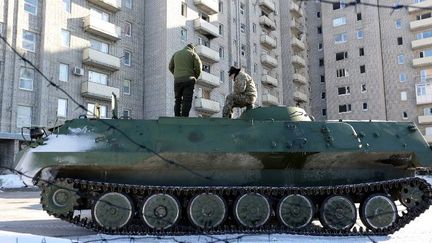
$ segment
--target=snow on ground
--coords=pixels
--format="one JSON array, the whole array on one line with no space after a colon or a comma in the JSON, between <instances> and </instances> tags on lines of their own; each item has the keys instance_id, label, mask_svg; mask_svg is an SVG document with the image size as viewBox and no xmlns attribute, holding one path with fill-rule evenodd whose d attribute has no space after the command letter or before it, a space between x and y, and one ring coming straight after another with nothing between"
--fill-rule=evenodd
<instances>
[{"instance_id":1,"label":"snow on ground","mask_svg":"<svg viewBox=\"0 0 432 243\"><path fill-rule=\"evenodd\" d=\"M9 174L5 175L0 175L0 189L13 188L19 188L26 187L20 176L12 174Z\"/></svg>"},{"instance_id":2,"label":"snow on ground","mask_svg":"<svg viewBox=\"0 0 432 243\"><path fill-rule=\"evenodd\" d=\"M1 231L0 232L0 242L3 243L69 243L73 242L73 241L66 239L56 238L26 234L20 234L11 232Z\"/></svg>"}]
</instances>

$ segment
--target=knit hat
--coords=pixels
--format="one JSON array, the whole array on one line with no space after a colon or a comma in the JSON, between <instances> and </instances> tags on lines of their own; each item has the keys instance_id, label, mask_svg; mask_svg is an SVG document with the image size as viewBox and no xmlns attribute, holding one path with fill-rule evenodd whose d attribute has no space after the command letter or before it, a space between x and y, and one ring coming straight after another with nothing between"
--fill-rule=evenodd
<instances>
[{"instance_id":1,"label":"knit hat","mask_svg":"<svg viewBox=\"0 0 432 243\"><path fill-rule=\"evenodd\" d=\"M229 71L228 73L230 77L233 73L235 76L237 76L237 75L240 71L242 69L239 69L233 66L231 66Z\"/></svg>"}]
</instances>

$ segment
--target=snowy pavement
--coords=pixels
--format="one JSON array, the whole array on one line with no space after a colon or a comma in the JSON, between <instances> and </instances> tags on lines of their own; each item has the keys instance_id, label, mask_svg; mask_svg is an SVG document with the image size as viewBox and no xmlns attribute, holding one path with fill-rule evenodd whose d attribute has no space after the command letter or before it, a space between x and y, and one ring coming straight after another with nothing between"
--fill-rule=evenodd
<instances>
[{"instance_id":1,"label":"snowy pavement","mask_svg":"<svg viewBox=\"0 0 432 243\"><path fill-rule=\"evenodd\" d=\"M281 234L281 235L251 235L193 236L171 237L137 236L114 236L94 234L91 232L84 232L79 235L72 235L74 231L60 224L62 222L52 218L45 214L36 203L39 199L34 196L31 198L16 199L4 197L7 192L0 192L0 202L8 204L24 204L32 200L31 207L26 206L19 209L21 212L14 211L10 212L5 209L0 210L0 225L9 225L10 227L0 227L0 243L78 243L117 242L123 243L140 242L159 242L163 243L174 242L247 242L299 242L310 243L314 242L329 243L356 242L354 243L373 242L389 242L393 243L412 242L432 242L432 210L430 209L399 231L392 235L380 237L319 237ZM18 233L27 231L23 230L11 230L13 224L19 221L25 222L26 218L35 218L39 221L27 221L26 227L39 227L49 222L58 226L53 228L54 231L67 231L72 234L67 234L61 238L57 238L32 234ZM2 175L0 178L0 190L7 188L19 188L25 186L18 176L10 175ZM429 183L432 183L432 177L426 177ZM6 229L10 231L1 231Z\"/></svg>"}]
</instances>

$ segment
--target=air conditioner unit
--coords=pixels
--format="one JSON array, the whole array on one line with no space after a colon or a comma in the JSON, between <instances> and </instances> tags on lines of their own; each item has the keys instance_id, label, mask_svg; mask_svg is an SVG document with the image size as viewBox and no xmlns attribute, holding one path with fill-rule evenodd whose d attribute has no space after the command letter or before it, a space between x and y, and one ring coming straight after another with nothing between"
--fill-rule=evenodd
<instances>
[{"instance_id":1,"label":"air conditioner unit","mask_svg":"<svg viewBox=\"0 0 432 243\"><path fill-rule=\"evenodd\" d=\"M84 69L79 67L74 67L73 70L73 74L79 76L83 76L84 74Z\"/></svg>"}]
</instances>

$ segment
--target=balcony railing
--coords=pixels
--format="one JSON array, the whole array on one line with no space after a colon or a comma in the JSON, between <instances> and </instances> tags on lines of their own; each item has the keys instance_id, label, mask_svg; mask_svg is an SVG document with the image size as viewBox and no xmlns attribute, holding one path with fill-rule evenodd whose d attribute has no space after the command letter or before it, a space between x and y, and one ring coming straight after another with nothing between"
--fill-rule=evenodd
<instances>
[{"instance_id":1,"label":"balcony railing","mask_svg":"<svg viewBox=\"0 0 432 243\"><path fill-rule=\"evenodd\" d=\"M262 34L260 38L260 41L262 45L270 49L276 48L277 46L277 41L273 38L270 36L266 34Z\"/></svg>"},{"instance_id":2,"label":"balcony railing","mask_svg":"<svg viewBox=\"0 0 432 243\"><path fill-rule=\"evenodd\" d=\"M262 101L263 105L279 105L278 97L274 96L270 94L263 94L262 97Z\"/></svg>"},{"instance_id":3,"label":"balcony railing","mask_svg":"<svg viewBox=\"0 0 432 243\"><path fill-rule=\"evenodd\" d=\"M219 4L218 0L194 0L194 4L202 11L209 15L215 14L219 12Z\"/></svg>"},{"instance_id":4,"label":"balcony railing","mask_svg":"<svg viewBox=\"0 0 432 243\"><path fill-rule=\"evenodd\" d=\"M296 55L293 55L292 58L292 64L296 66L301 68L306 66L306 62L305 59L300 56Z\"/></svg>"},{"instance_id":5,"label":"balcony railing","mask_svg":"<svg viewBox=\"0 0 432 243\"><path fill-rule=\"evenodd\" d=\"M206 36L211 39L219 37L219 28L216 26L206 21L201 18L198 18L194 20L194 27L196 31Z\"/></svg>"},{"instance_id":6,"label":"balcony railing","mask_svg":"<svg viewBox=\"0 0 432 243\"><path fill-rule=\"evenodd\" d=\"M83 63L92 66L104 69L111 71L116 71L120 69L120 58L89 48L85 48L83 51Z\"/></svg>"},{"instance_id":7,"label":"balcony railing","mask_svg":"<svg viewBox=\"0 0 432 243\"><path fill-rule=\"evenodd\" d=\"M121 28L113 24L102 20L97 17L90 14L90 15L84 17L84 30L95 35L114 41L119 40L121 36Z\"/></svg>"},{"instance_id":8,"label":"balcony railing","mask_svg":"<svg viewBox=\"0 0 432 243\"><path fill-rule=\"evenodd\" d=\"M196 53L203 59L211 63L215 63L220 61L220 59L219 52L216 51L206 46L202 45L198 45L196 48Z\"/></svg>"},{"instance_id":9,"label":"balcony railing","mask_svg":"<svg viewBox=\"0 0 432 243\"><path fill-rule=\"evenodd\" d=\"M104 9L112 12L116 12L120 10L121 9L122 1L120 0L87 0L90 2Z\"/></svg>"},{"instance_id":10,"label":"balcony railing","mask_svg":"<svg viewBox=\"0 0 432 243\"><path fill-rule=\"evenodd\" d=\"M308 96L302 92L298 91L295 91L293 97L294 95L294 100L298 101L299 102L307 102L308 100Z\"/></svg>"},{"instance_id":11,"label":"balcony railing","mask_svg":"<svg viewBox=\"0 0 432 243\"><path fill-rule=\"evenodd\" d=\"M409 13L415 13L421 11L425 10L423 9L431 8L432 6L432 0L428 0L417 3L411 4L409 8L408 9Z\"/></svg>"},{"instance_id":12,"label":"balcony railing","mask_svg":"<svg viewBox=\"0 0 432 243\"><path fill-rule=\"evenodd\" d=\"M81 95L85 97L100 99L107 100L111 100L112 94L113 92L118 98L121 91L117 88L116 88L105 85L87 81L88 82L83 82L81 86Z\"/></svg>"},{"instance_id":13,"label":"balcony railing","mask_svg":"<svg viewBox=\"0 0 432 243\"><path fill-rule=\"evenodd\" d=\"M412 31L416 31L428 28L432 26L432 18L425 18L427 19L418 20L410 22L410 28Z\"/></svg>"},{"instance_id":14,"label":"balcony railing","mask_svg":"<svg viewBox=\"0 0 432 243\"><path fill-rule=\"evenodd\" d=\"M417 58L413 59L413 66L416 67L420 67L432 65L432 57L425 57L421 58Z\"/></svg>"},{"instance_id":15,"label":"balcony railing","mask_svg":"<svg viewBox=\"0 0 432 243\"><path fill-rule=\"evenodd\" d=\"M303 33L304 31L304 25L300 22L293 19L292 18L290 25L291 28L294 32L299 33Z\"/></svg>"},{"instance_id":16,"label":"balcony railing","mask_svg":"<svg viewBox=\"0 0 432 243\"><path fill-rule=\"evenodd\" d=\"M278 85L278 81L277 79L272 77L269 75L263 75L261 80L263 84L271 85L272 86L277 87Z\"/></svg>"},{"instance_id":17,"label":"balcony railing","mask_svg":"<svg viewBox=\"0 0 432 243\"><path fill-rule=\"evenodd\" d=\"M208 113L219 113L221 109L220 106L219 102L214 101L209 99L201 98L196 98L195 101L195 109L198 111Z\"/></svg>"},{"instance_id":18,"label":"balcony railing","mask_svg":"<svg viewBox=\"0 0 432 243\"><path fill-rule=\"evenodd\" d=\"M290 7L290 11L297 17L299 17L303 16L303 11L299 5L291 1Z\"/></svg>"},{"instance_id":19,"label":"balcony railing","mask_svg":"<svg viewBox=\"0 0 432 243\"><path fill-rule=\"evenodd\" d=\"M412 43L411 41L412 49L416 49L432 46L432 37L428 37L430 38L426 38L412 41Z\"/></svg>"},{"instance_id":20,"label":"balcony railing","mask_svg":"<svg viewBox=\"0 0 432 243\"><path fill-rule=\"evenodd\" d=\"M271 30L276 30L276 26L275 22L268 17L264 15L259 18L259 23L263 26Z\"/></svg>"},{"instance_id":21,"label":"balcony railing","mask_svg":"<svg viewBox=\"0 0 432 243\"><path fill-rule=\"evenodd\" d=\"M294 48L298 50L305 50L305 46L304 42L303 42L297 38L295 37L293 37L291 43Z\"/></svg>"},{"instance_id":22,"label":"balcony railing","mask_svg":"<svg viewBox=\"0 0 432 243\"><path fill-rule=\"evenodd\" d=\"M429 115L425 116L419 116L418 119L419 124L432 124L432 115Z\"/></svg>"},{"instance_id":23,"label":"balcony railing","mask_svg":"<svg viewBox=\"0 0 432 243\"><path fill-rule=\"evenodd\" d=\"M262 9L267 13L270 13L275 11L275 3L270 0L259 0L259 4Z\"/></svg>"},{"instance_id":24,"label":"balcony railing","mask_svg":"<svg viewBox=\"0 0 432 243\"><path fill-rule=\"evenodd\" d=\"M261 57L261 61L264 66L271 68L275 68L278 66L278 62L277 59L267 54L262 54Z\"/></svg>"},{"instance_id":25,"label":"balcony railing","mask_svg":"<svg viewBox=\"0 0 432 243\"><path fill-rule=\"evenodd\" d=\"M201 75L197 81L197 83L202 85L205 86L213 88L216 87L220 86L221 82L219 77L204 71L203 71Z\"/></svg>"},{"instance_id":26,"label":"balcony railing","mask_svg":"<svg viewBox=\"0 0 432 243\"><path fill-rule=\"evenodd\" d=\"M301 74L297 73L296 72L293 76L293 81L302 85L303 85L307 84L307 80L306 77Z\"/></svg>"}]
</instances>

